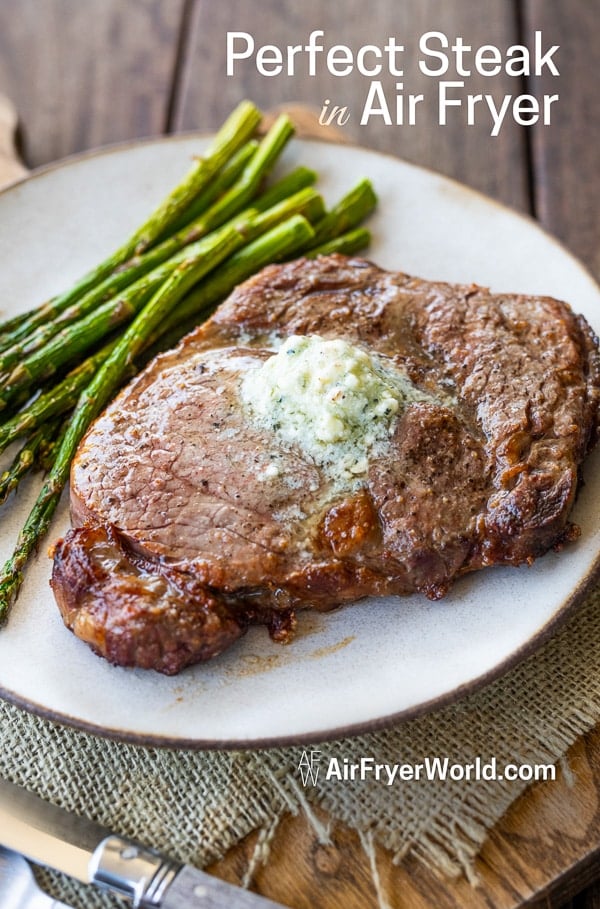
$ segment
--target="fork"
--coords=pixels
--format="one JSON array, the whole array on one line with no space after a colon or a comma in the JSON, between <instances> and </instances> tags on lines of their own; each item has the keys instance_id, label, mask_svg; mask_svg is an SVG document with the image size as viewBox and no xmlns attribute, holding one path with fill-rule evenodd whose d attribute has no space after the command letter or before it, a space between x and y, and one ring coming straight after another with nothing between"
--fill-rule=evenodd
<instances>
[{"instance_id":1,"label":"fork","mask_svg":"<svg viewBox=\"0 0 600 909\"><path fill-rule=\"evenodd\" d=\"M30 867L26 860L21 856L0 846L0 904L3 909L73 909L65 903L54 899L40 889L36 882Z\"/></svg>"}]
</instances>

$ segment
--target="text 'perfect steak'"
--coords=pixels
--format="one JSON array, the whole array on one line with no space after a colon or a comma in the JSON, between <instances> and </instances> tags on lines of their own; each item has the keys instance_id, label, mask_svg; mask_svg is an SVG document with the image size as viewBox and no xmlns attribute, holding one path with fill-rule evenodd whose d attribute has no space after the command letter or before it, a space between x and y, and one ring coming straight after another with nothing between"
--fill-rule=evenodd
<instances>
[{"instance_id":1,"label":"text 'perfect steak'","mask_svg":"<svg viewBox=\"0 0 600 909\"><path fill-rule=\"evenodd\" d=\"M430 282L383 270L366 261L334 255L269 267L239 287L207 323L185 338L176 349L155 359L112 403L89 430L74 461L71 478L72 529L56 547L52 585L66 625L115 664L149 667L170 673L223 651L251 623L264 623L280 641L290 637L298 608L326 609L367 595L423 593L434 600L444 595L456 577L484 566L526 563L578 535L567 519L577 493L581 462L597 439L600 389L598 347L588 324L564 303L545 297L494 295L477 286ZM309 446L287 440L279 428L251 418L240 390L288 337L343 340L374 359L377 369L413 390L391 416L385 442L375 443L355 477L319 460Z\"/></svg>"}]
</instances>

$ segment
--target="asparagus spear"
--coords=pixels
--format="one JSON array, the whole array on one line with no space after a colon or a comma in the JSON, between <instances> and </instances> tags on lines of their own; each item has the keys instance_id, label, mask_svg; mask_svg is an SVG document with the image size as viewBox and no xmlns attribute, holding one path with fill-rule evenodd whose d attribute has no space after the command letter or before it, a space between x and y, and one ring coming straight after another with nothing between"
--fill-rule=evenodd
<instances>
[{"instance_id":1,"label":"asparagus spear","mask_svg":"<svg viewBox=\"0 0 600 909\"><path fill-rule=\"evenodd\" d=\"M274 249L272 234L294 220L293 218L247 245L234 254L228 262L226 269L221 269L200 284L170 313L161 325L161 330L153 340L162 334L169 332L201 313L204 319L211 308L231 292L235 286L266 265L297 254L313 242L314 230L298 230L298 234L293 243L286 248Z\"/></svg>"},{"instance_id":2,"label":"asparagus spear","mask_svg":"<svg viewBox=\"0 0 600 909\"><path fill-rule=\"evenodd\" d=\"M131 294L101 308L86 319L80 320L75 327L56 336L52 342L36 354L28 358L13 372L0 398L0 403L8 404L21 384L29 385L38 378L48 376L71 357L89 347L116 325L128 318L145 303L153 291L167 276L178 260L176 259L133 287ZM316 248L316 253L330 251L353 251L362 247L368 240L364 234L355 235L349 240L339 241L333 246L322 246L341 226L350 225L361 220L371 211L375 203L375 196L369 181L364 180L351 190L318 225L317 234L322 241ZM270 209L261 217L253 217L253 210L246 211L236 226L251 239L281 219L289 209L292 199ZM189 255L197 251L197 245L184 254ZM306 211L308 217L314 219L316 212L310 214ZM181 319L186 320L190 317L184 313ZM230 287L242 278L237 278ZM308 202L312 198L307 194Z\"/></svg>"},{"instance_id":3,"label":"asparagus spear","mask_svg":"<svg viewBox=\"0 0 600 909\"><path fill-rule=\"evenodd\" d=\"M225 165L185 213L179 225L171 225L170 232L172 233L197 217L211 206L218 197L234 183L258 148L259 142L253 139L247 142ZM116 292L159 263L171 253L167 253L163 256L145 260L141 255L134 256L117 267L111 275L85 293L82 299L89 300L89 307L110 297ZM14 329L19 328L24 321L43 310L47 317L46 322L64 311L60 303L60 298L56 298L19 316L0 324L0 351L5 351L10 345L10 332ZM17 346L14 362L18 360L22 349ZM134 268L144 260L145 267L139 271ZM5 368L0 360L0 373ZM25 342L28 346L28 337Z\"/></svg>"},{"instance_id":4,"label":"asparagus spear","mask_svg":"<svg viewBox=\"0 0 600 909\"><path fill-rule=\"evenodd\" d=\"M253 206L259 210L263 210L272 206L302 189L313 185L317 179L317 175L315 171L304 166L300 165L292 171L288 173L262 192L253 202Z\"/></svg>"},{"instance_id":5,"label":"asparagus spear","mask_svg":"<svg viewBox=\"0 0 600 909\"><path fill-rule=\"evenodd\" d=\"M225 223L231 223L237 212L242 212L243 204L241 197L235 206L229 206L234 213L228 222L224 220L222 207L219 214L214 208L209 208L206 212L169 238L153 248L142 257L145 268L144 273L172 256L188 244L200 239L212 230ZM301 165L284 176L258 196L252 199L252 210L262 212L280 202L291 197L301 190L310 186L317 180L316 172ZM259 177L264 177L268 167L272 166L271 154L262 155L263 170ZM130 263L124 263L119 269L127 269ZM129 260L134 266L138 259ZM269 133L263 141L269 142ZM244 184L235 184L244 190ZM276 132L273 136L279 145ZM271 150L276 154L276 148Z\"/></svg>"},{"instance_id":6,"label":"asparagus spear","mask_svg":"<svg viewBox=\"0 0 600 909\"><path fill-rule=\"evenodd\" d=\"M0 374L5 374L31 354L40 349L46 344L66 326L78 320L108 300L113 299L118 292L143 277L147 269L143 267L133 267L126 272L117 273L102 282L65 310L32 330L28 335L0 352Z\"/></svg>"},{"instance_id":7,"label":"asparagus spear","mask_svg":"<svg viewBox=\"0 0 600 909\"><path fill-rule=\"evenodd\" d=\"M114 340L69 372L67 376L51 389L41 394L23 409L0 426L0 452L4 451L9 444L19 438L27 435L55 415L67 412L74 407L82 390L89 382L114 346Z\"/></svg>"},{"instance_id":8,"label":"asparagus spear","mask_svg":"<svg viewBox=\"0 0 600 909\"><path fill-rule=\"evenodd\" d=\"M11 368L26 355L38 349L57 332L59 327L74 321L93 309L97 305L105 301L165 260L177 249L185 244L186 235L183 234L180 243L172 247L159 245L144 255L135 256L119 266L113 273L85 293L74 303L65 308L59 298L4 323L0 327L5 336L0 336L0 374ZM239 176L258 147L257 140L250 140L236 153L199 197L186 213L185 223L197 217L211 205ZM44 309L44 321L36 327L31 328L27 326L17 333L24 321ZM195 237L190 237L188 242L201 237L200 233Z\"/></svg>"},{"instance_id":9,"label":"asparagus spear","mask_svg":"<svg viewBox=\"0 0 600 909\"><path fill-rule=\"evenodd\" d=\"M345 195L323 219L316 227L315 247L355 227L363 221L375 208L377 201L371 182L367 179L363 179Z\"/></svg>"},{"instance_id":10,"label":"asparagus spear","mask_svg":"<svg viewBox=\"0 0 600 909\"><path fill-rule=\"evenodd\" d=\"M258 236L294 213L303 214L310 222L322 217L324 209L322 197L311 188L306 188L262 213L258 213L251 208L217 231L195 244L191 244L180 253L135 283L119 298L106 302L83 318L59 331L46 345L23 360L8 377L0 394L0 408L8 405L19 388L31 386L34 382L48 378L66 363L95 344L118 325L129 320L147 301L158 286L163 283L180 262L212 254L212 250L223 243L223 237L229 232L235 234L237 246Z\"/></svg>"},{"instance_id":11,"label":"asparagus spear","mask_svg":"<svg viewBox=\"0 0 600 909\"><path fill-rule=\"evenodd\" d=\"M163 350L172 348L189 332L193 330L198 324L198 312L192 310L191 304L188 311L187 303L185 300L176 315L182 320L175 323L169 318L167 331L145 352L142 365L146 363ZM300 248L293 251L292 256L302 254L309 258L334 253L351 254L364 249L370 245L371 235L369 231L363 228L359 228L336 237L316 248L311 247L307 252Z\"/></svg>"},{"instance_id":12,"label":"asparagus spear","mask_svg":"<svg viewBox=\"0 0 600 909\"><path fill-rule=\"evenodd\" d=\"M65 326L91 312L121 289L130 285L171 257L185 246L201 238L224 223L243 208L255 193L261 180L266 176L294 131L288 118L280 117L273 125L257 148L243 169L240 177L226 194L210 207L198 218L171 237L154 247L143 256L136 256L124 263L113 273L65 309L60 299L50 305L47 311L48 320L18 342L7 348L0 354L0 374L10 369L29 355L40 349ZM261 210L273 204L296 188L313 181L314 172L299 167L295 172L282 179L265 194L267 201L262 203ZM199 201L210 202L215 188L210 186ZM225 169L215 183L221 182Z\"/></svg>"},{"instance_id":13,"label":"asparagus spear","mask_svg":"<svg viewBox=\"0 0 600 909\"><path fill-rule=\"evenodd\" d=\"M209 228L221 223L231 217L239 207L240 199L244 199L244 204L250 201L257 192L259 188L261 180L269 173L286 144L294 133L294 127L288 115L280 115L274 122L257 151L244 170L238 182L218 200L210 211L208 220Z\"/></svg>"},{"instance_id":14,"label":"asparagus spear","mask_svg":"<svg viewBox=\"0 0 600 909\"><path fill-rule=\"evenodd\" d=\"M105 405L142 349L165 320L165 316L205 271L206 262L188 264L182 263L137 316L115 345L111 352L90 383L81 394L52 467L35 504L22 529L12 556L7 560L0 574L0 622L5 621L23 580L23 570L29 558L47 530L69 475L70 464L79 443L90 423ZM271 258L283 256L311 241L314 231L303 216L295 215L256 241L264 256L268 248ZM234 255L220 272L227 278Z\"/></svg>"},{"instance_id":15,"label":"asparagus spear","mask_svg":"<svg viewBox=\"0 0 600 909\"><path fill-rule=\"evenodd\" d=\"M11 398L21 386L30 387L34 382L48 378L67 362L73 360L74 356L87 350L116 327L131 318L147 301L154 290L168 278L171 273L184 265L190 268L192 263L199 265L204 262L211 268L216 267L222 259L244 243L244 236L232 226L226 226L186 248L176 263L166 263L135 284L130 291L115 301L108 301L87 316L55 335L46 346L32 354L16 367L8 378L0 396L0 408L10 402Z\"/></svg>"},{"instance_id":16,"label":"asparagus spear","mask_svg":"<svg viewBox=\"0 0 600 909\"><path fill-rule=\"evenodd\" d=\"M4 503L12 491L16 489L18 485L27 473L37 465L39 456L43 449L51 444L58 430L59 420L54 420L48 423L44 424L29 437L15 457L8 469L0 474L0 504Z\"/></svg>"},{"instance_id":17,"label":"asparagus spear","mask_svg":"<svg viewBox=\"0 0 600 909\"><path fill-rule=\"evenodd\" d=\"M237 218L231 220L244 235L247 241L253 240L288 218L292 215L299 214L303 216L312 224L322 219L325 210L322 196L312 188L307 187L265 210L249 209Z\"/></svg>"},{"instance_id":18,"label":"asparagus spear","mask_svg":"<svg viewBox=\"0 0 600 909\"><path fill-rule=\"evenodd\" d=\"M91 310L97 304L103 302L172 255L175 249L200 237L205 231L206 225L192 223L239 175L258 146L256 141L250 139L231 159L213 181L170 229L180 234L169 246L157 245L143 257L137 255L118 266L112 274L83 294L64 294L23 314L0 323L0 352L4 352L0 360L0 373L10 369L26 355L38 349L58 331L57 325L68 324ZM317 175L313 170L300 165L265 191L256 201L255 206L260 211L270 207L287 196L315 182ZM72 299L81 300L81 307L73 304ZM267 158L265 165L272 164Z\"/></svg>"},{"instance_id":19,"label":"asparagus spear","mask_svg":"<svg viewBox=\"0 0 600 909\"><path fill-rule=\"evenodd\" d=\"M370 244L371 236L369 231L363 228L357 228L332 239L316 247L312 247L304 254L309 258L313 258L319 255L324 255L335 253L351 254L365 248Z\"/></svg>"},{"instance_id":20,"label":"asparagus spear","mask_svg":"<svg viewBox=\"0 0 600 909\"><path fill-rule=\"evenodd\" d=\"M226 190L236 181L256 151L259 145L257 140L252 139L247 142L225 165L220 173L216 175L214 179L187 208L179 219L172 223L168 229L169 234L179 231L202 214ZM163 237L162 232L157 239Z\"/></svg>"},{"instance_id":21,"label":"asparagus spear","mask_svg":"<svg viewBox=\"0 0 600 909\"><path fill-rule=\"evenodd\" d=\"M265 237L265 249L261 243L255 243L243 249L228 262L228 267L234 270L229 281L217 280L206 289L202 286L197 290L202 300L198 307L187 299L166 320L163 334L155 335L149 348L144 349L143 363L147 362L160 351L174 346L185 334L196 326L198 319L198 310L202 310L223 297L238 283L263 266L276 260L270 251L271 241L269 237ZM243 214L249 218L237 223L238 229L242 231L247 241L253 241L294 214L300 214L312 224L321 218L324 208L323 198L310 187L306 187L278 204L263 212L251 210ZM293 246L288 255L294 255L301 251L302 246Z\"/></svg>"},{"instance_id":22,"label":"asparagus spear","mask_svg":"<svg viewBox=\"0 0 600 909\"><path fill-rule=\"evenodd\" d=\"M241 249L230 261L230 269L226 275L221 270L194 289L167 318L163 326L164 333L171 339L182 336L183 332L178 335L179 326L194 327L190 324L200 313L204 318L213 306L218 303L239 283L249 277L261 267L279 259L260 255L260 237L255 243ZM308 243L294 247L288 256L303 254L308 255L313 248L315 255L325 252L338 252L354 251L368 245L371 236L366 232L347 237L343 243L338 234L363 220L374 209L376 198L370 181L362 180L352 188L316 226L315 235ZM316 243L317 232L320 234L320 244ZM337 246L329 246L337 239Z\"/></svg>"},{"instance_id":23,"label":"asparagus spear","mask_svg":"<svg viewBox=\"0 0 600 909\"><path fill-rule=\"evenodd\" d=\"M52 436L49 434L44 437L37 453L35 468L46 473L51 469L67 429L69 421L69 416L61 415L61 419L57 421L57 428Z\"/></svg>"},{"instance_id":24,"label":"asparagus spear","mask_svg":"<svg viewBox=\"0 0 600 909\"><path fill-rule=\"evenodd\" d=\"M202 157L198 158L189 173L121 247L85 275L67 291L35 310L30 317L19 326L10 340L11 345L27 335L31 330L51 318L58 311L65 309L93 287L102 281L124 262L133 256L141 254L153 244L159 236L180 218L199 193L205 188L228 159L245 144L260 121L260 112L249 102L243 101L231 114L221 128Z\"/></svg>"},{"instance_id":25,"label":"asparagus spear","mask_svg":"<svg viewBox=\"0 0 600 909\"><path fill-rule=\"evenodd\" d=\"M73 360L74 355L82 353L105 335L132 316L147 300L157 285L167 277L169 270L162 268L160 276L153 273L149 276L141 278L121 295L104 303L86 316L63 328L54 326L47 343L34 346L34 350L25 356L13 370L4 379L0 393L0 411L13 403L14 397L19 389L29 389L36 380L45 380L55 373L66 363Z\"/></svg>"},{"instance_id":26,"label":"asparagus spear","mask_svg":"<svg viewBox=\"0 0 600 909\"><path fill-rule=\"evenodd\" d=\"M187 207L233 154L250 138L261 118L261 114L254 105L247 101L242 101L228 118L212 141L207 151L196 162L194 166L181 183L168 195L147 220L117 252L113 258L120 260L112 265L113 268L134 254L139 254L149 247L164 230L177 221Z\"/></svg>"},{"instance_id":27,"label":"asparagus spear","mask_svg":"<svg viewBox=\"0 0 600 909\"><path fill-rule=\"evenodd\" d=\"M30 315L35 310L31 310L9 318L0 323L0 343L5 335L9 334L15 329L19 327L22 323L28 319Z\"/></svg>"}]
</instances>

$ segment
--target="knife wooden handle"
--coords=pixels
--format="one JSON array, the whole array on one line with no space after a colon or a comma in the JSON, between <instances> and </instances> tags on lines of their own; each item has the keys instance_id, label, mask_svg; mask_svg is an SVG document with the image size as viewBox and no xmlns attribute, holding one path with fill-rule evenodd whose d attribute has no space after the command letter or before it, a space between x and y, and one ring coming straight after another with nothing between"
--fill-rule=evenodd
<instances>
[{"instance_id":1,"label":"knife wooden handle","mask_svg":"<svg viewBox=\"0 0 600 909\"><path fill-rule=\"evenodd\" d=\"M179 872L164 894L160 904L160 909L286 909L282 905L214 877L189 866L184 866Z\"/></svg>"}]
</instances>

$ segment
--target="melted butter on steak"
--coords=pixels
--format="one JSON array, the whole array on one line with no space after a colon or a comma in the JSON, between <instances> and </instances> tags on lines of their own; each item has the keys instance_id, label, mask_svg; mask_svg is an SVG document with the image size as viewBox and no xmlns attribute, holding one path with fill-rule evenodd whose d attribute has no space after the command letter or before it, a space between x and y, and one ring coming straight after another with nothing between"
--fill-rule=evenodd
<instances>
[{"instance_id":1,"label":"melted butter on steak","mask_svg":"<svg viewBox=\"0 0 600 909\"><path fill-rule=\"evenodd\" d=\"M284 340L275 354L246 373L241 384L241 399L250 420L270 430L285 444L298 446L318 464L337 485L346 485L367 473L370 453L375 449L380 457L388 445L396 418L410 402L435 400L415 387L407 375L387 358L375 355L341 338L327 340L317 336L293 335ZM268 476L277 476L279 472L276 463L268 467Z\"/></svg>"}]
</instances>

